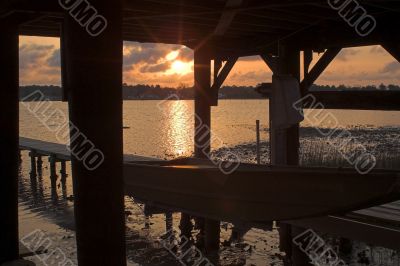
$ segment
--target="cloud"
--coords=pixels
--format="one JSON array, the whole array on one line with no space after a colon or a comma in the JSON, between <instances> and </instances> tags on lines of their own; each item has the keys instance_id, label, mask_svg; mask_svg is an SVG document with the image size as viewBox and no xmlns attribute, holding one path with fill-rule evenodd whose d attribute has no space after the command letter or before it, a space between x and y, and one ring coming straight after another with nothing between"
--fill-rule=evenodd
<instances>
[{"instance_id":1,"label":"cloud","mask_svg":"<svg viewBox=\"0 0 400 266\"><path fill-rule=\"evenodd\" d=\"M193 60L194 56L193 50L184 46L177 50L179 50L179 54L177 58L178 59L182 61L188 62Z\"/></svg>"},{"instance_id":2,"label":"cloud","mask_svg":"<svg viewBox=\"0 0 400 266\"><path fill-rule=\"evenodd\" d=\"M348 57L356 55L360 52L360 50L355 48L345 48L347 49L342 49L340 53L336 56L336 59L340 61L348 61Z\"/></svg>"},{"instance_id":3,"label":"cloud","mask_svg":"<svg viewBox=\"0 0 400 266\"><path fill-rule=\"evenodd\" d=\"M143 66L138 70L142 73L151 73L164 72L170 68L171 67L171 63L169 62L163 62L163 63L152 65L145 65Z\"/></svg>"},{"instance_id":4,"label":"cloud","mask_svg":"<svg viewBox=\"0 0 400 266\"><path fill-rule=\"evenodd\" d=\"M26 43L19 46L20 56L20 81L21 85L35 84L39 85L46 84L50 84L59 85L61 77L60 76L60 64L56 62L57 55L59 52L54 45L43 45L32 43Z\"/></svg>"},{"instance_id":5,"label":"cloud","mask_svg":"<svg viewBox=\"0 0 400 266\"><path fill-rule=\"evenodd\" d=\"M383 73L397 73L400 69L400 63L396 61L393 61L393 62L386 64L382 70L380 71Z\"/></svg>"},{"instance_id":6,"label":"cloud","mask_svg":"<svg viewBox=\"0 0 400 266\"><path fill-rule=\"evenodd\" d=\"M370 52L372 54L386 54L387 52L382 46L378 45L374 46L370 49L369 53Z\"/></svg>"},{"instance_id":7,"label":"cloud","mask_svg":"<svg viewBox=\"0 0 400 266\"><path fill-rule=\"evenodd\" d=\"M61 62L60 49L55 49L52 54L47 60L48 65L51 66L55 67L59 67L61 66Z\"/></svg>"},{"instance_id":8,"label":"cloud","mask_svg":"<svg viewBox=\"0 0 400 266\"><path fill-rule=\"evenodd\" d=\"M261 60L261 57L257 55L258 56L253 56L241 57L240 56L239 61L256 61Z\"/></svg>"},{"instance_id":9,"label":"cloud","mask_svg":"<svg viewBox=\"0 0 400 266\"><path fill-rule=\"evenodd\" d=\"M55 48L53 45L47 45L27 44L23 44L25 45L21 45L19 49L20 53L19 60L21 68L29 68L30 66L34 66L39 64L43 62Z\"/></svg>"}]
</instances>

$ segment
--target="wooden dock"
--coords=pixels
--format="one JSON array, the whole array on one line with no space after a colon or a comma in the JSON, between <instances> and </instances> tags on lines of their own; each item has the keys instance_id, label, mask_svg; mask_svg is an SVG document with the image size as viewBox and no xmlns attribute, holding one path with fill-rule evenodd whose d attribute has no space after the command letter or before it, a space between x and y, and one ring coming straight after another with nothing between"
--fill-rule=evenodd
<instances>
[{"instance_id":1,"label":"wooden dock","mask_svg":"<svg viewBox=\"0 0 400 266\"><path fill-rule=\"evenodd\" d=\"M400 202L395 202L389 204L352 212L344 215L320 217L316 218L291 221L285 222L288 224L312 229L342 237L360 241L396 250L400 250ZM66 145L37 140L28 138L20 137L19 144L21 150L25 150L34 151L37 155L44 156L53 156L59 160L70 160L71 156ZM145 161L160 160L155 158L127 154L123 156L125 162L134 161Z\"/></svg>"},{"instance_id":2,"label":"wooden dock","mask_svg":"<svg viewBox=\"0 0 400 266\"><path fill-rule=\"evenodd\" d=\"M36 155L47 156L54 156L58 160L71 161L71 155L66 145L62 144L43 141L24 137L19 137L19 144L20 150L24 150L35 151ZM156 158L146 157L137 155L125 154L124 157L124 161L146 161L159 160Z\"/></svg>"}]
</instances>

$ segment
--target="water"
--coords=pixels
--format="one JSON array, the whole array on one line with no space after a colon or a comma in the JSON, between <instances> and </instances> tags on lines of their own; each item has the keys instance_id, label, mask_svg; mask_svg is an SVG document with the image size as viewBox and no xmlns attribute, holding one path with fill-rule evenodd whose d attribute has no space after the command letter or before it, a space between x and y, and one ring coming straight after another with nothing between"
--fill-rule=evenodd
<instances>
[{"instance_id":1,"label":"water","mask_svg":"<svg viewBox=\"0 0 400 266\"><path fill-rule=\"evenodd\" d=\"M189 156L193 153L194 111L193 101L125 101L123 122L124 126L124 153L158 157L168 159L183 156ZM73 217L73 196L70 167L68 162L67 167L69 176L65 187L58 178L56 191L51 189L48 164L45 160L43 174L35 179L29 178L29 157L25 151L22 155L23 163L21 164L19 209L21 222L20 233L22 237L37 229L43 230L52 241L54 249L60 247L72 261L76 262L76 253ZM212 147L215 155L219 156L227 148L237 151L243 161L255 162L255 120L261 120L261 138L263 142L263 162L268 162L268 100L221 100L218 107L212 108ZM349 130L358 141L372 150L383 161L393 157L395 162L399 162L398 153L400 146L400 127L399 112L325 110L318 117L331 113L336 118L341 128ZM135 265L180 265L173 256L159 243L166 231L165 218L162 214L146 217L143 212L143 206L126 197L127 251L128 259ZM220 265L282 265L282 253L278 250L278 230L267 231L252 229L245 234L242 239L230 241L233 224L222 223L221 242L224 242L219 258ZM306 164L317 164L335 161L334 148L325 145L325 141L314 128L326 128L330 126L315 119L307 119L302 124L302 161ZM31 106L37 103L20 103L20 136L49 141L58 142L56 136L31 113L27 110L26 105ZM364 243L356 243L358 247L349 258L353 265L363 265L357 263L360 252L367 249ZM67 103L52 102L48 112L58 109L67 114ZM176 212L173 216L173 227L178 229L180 216ZM313 113L306 111L306 117L313 117ZM39 258L31 259L40 262Z\"/></svg>"}]
</instances>

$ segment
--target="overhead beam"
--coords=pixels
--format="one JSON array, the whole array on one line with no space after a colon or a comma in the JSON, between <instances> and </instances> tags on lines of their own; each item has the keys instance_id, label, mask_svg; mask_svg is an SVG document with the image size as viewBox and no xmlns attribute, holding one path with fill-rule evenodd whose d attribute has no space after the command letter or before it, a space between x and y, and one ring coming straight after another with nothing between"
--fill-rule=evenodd
<instances>
[{"instance_id":1,"label":"overhead beam","mask_svg":"<svg viewBox=\"0 0 400 266\"><path fill-rule=\"evenodd\" d=\"M329 48L324 54L310 71L305 76L302 82L300 83L300 87L303 95L306 94L308 90L320 76L323 72L329 65L337 55L338 55L342 48Z\"/></svg>"},{"instance_id":2,"label":"overhead beam","mask_svg":"<svg viewBox=\"0 0 400 266\"><path fill-rule=\"evenodd\" d=\"M214 82L211 88L212 97L211 100L211 106L217 106L218 104L218 94L221 87L239 58L235 57L234 58L228 59L224 66L223 65L222 69L219 73L214 80Z\"/></svg>"}]
</instances>

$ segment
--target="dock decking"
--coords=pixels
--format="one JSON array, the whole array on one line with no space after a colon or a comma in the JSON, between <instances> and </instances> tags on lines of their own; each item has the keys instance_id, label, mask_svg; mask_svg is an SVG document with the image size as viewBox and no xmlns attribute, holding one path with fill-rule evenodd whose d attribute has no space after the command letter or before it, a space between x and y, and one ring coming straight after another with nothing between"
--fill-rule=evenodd
<instances>
[{"instance_id":1,"label":"dock decking","mask_svg":"<svg viewBox=\"0 0 400 266\"><path fill-rule=\"evenodd\" d=\"M72 159L69 151L66 145L57 143L48 142L40 140L33 139L29 138L21 137L19 139L19 144L20 150L26 150L35 151L38 155L49 156L53 155L56 159L68 161ZM124 154L124 161L149 161L158 160L157 158L147 157L135 155L128 154Z\"/></svg>"},{"instance_id":2,"label":"dock decking","mask_svg":"<svg viewBox=\"0 0 400 266\"><path fill-rule=\"evenodd\" d=\"M400 250L400 201L367 209L352 212L344 215L336 216L330 216L290 221L285 223L306 228L311 228L320 231L355 240L361 241L375 245L393 249ZM71 159L70 153L65 145L27 138L20 136L19 145L21 150L26 150L35 151L37 155L49 156L53 156L57 159L67 161ZM125 154L124 159L125 162L132 161L145 161L160 160L156 158Z\"/></svg>"}]
</instances>

